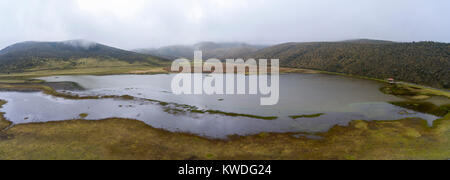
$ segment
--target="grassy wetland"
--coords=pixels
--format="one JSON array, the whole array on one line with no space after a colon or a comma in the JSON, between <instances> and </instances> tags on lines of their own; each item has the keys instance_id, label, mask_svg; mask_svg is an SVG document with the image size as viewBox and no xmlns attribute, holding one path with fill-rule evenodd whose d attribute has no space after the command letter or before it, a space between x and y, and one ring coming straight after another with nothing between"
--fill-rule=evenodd
<instances>
[{"instance_id":1,"label":"grassy wetland","mask_svg":"<svg viewBox=\"0 0 450 180\"><path fill-rule=\"evenodd\" d=\"M436 115L440 117L430 127L425 120L417 118L409 118L391 121L367 121L357 120L353 121L347 126L336 125L326 132L318 133L262 133L255 135L245 136L231 135L227 140L211 139L188 133L176 133L152 127L140 121L121 118L111 118L95 121L83 120L91 114L83 113L79 115L79 119L65 121L12 125L1 112L0 117L0 159L203 159L207 160L216 159L351 159L450 159L450 116L448 104L438 105L420 102L424 99L439 97L450 98L449 92L406 84L397 85L388 85L380 89L383 93L395 95L406 99L401 102L390 102L394 105L417 111ZM120 98L125 99L135 98L130 96L124 96L96 97L69 95L56 91L52 85L45 82L32 79L36 77L59 75L90 74L92 70L86 69L86 71L77 71L65 70L53 72L42 71L16 74L0 75L0 89L14 91L40 91L53 96L70 99ZM104 70L96 75L115 74L152 73L165 72L164 69L143 68L139 70L124 68ZM186 110L195 113L213 113L238 117L247 117L251 115L209 110L203 111L190 106ZM315 114L297 115L290 117L295 119L319 117L324 114ZM287 69L285 73L318 73L313 71ZM173 110L178 105L152 100ZM314 135L322 138L314 139L295 135ZM255 118L271 120L276 117L255 116ZM4 105L7 101L0 101L0 105Z\"/></svg>"},{"instance_id":2,"label":"grassy wetland","mask_svg":"<svg viewBox=\"0 0 450 180\"><path fill-rule=\"evenodd\" d=\"M227 140L212 140L189 134L179 133L172 133L162 130L153 128L141 122L127 119L107 119L100 121L73 120L69 121L18 125L3 132L5 138L0 139L0 159L206 159L329 159L446 159L450 157L449 143L450 133L450 116L449 115L435 122L434 127L429 127L425 121L418 119L406 119L395 121L382 121L376 122L354 121L348 126L335 126L329 132L316 134L324 139L318 140L309 139L304 137L296 138L293 133L276 134L264 133L258 135L242 137L237 136Z\"/></svg>"}]
</instances>

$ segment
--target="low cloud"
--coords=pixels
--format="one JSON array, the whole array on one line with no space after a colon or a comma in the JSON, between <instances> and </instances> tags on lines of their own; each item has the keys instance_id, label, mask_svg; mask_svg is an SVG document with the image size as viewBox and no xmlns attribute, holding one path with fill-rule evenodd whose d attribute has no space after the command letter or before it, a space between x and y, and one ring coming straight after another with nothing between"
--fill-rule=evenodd
<instances>
[{"instance_id":1,"label":"low cloud","mask_svg":"<svg viewBox=\"0 0 450 180\"><path fill-rule=\"evenodd\" d=\"M98 44L96 43L91 41L85 40L67 40L69 41L64 41L62 42L63 44L71 46L80 48L89 49L92 47L96 46Z\"/></svg>"},{"instance_id":2,"label":"low cloud","mask_svg":"<svg viewBox=\"0 0 450 180\"><path fill-rule=\"evenodd\" d=\"M2 29L0 36L0 49L13 43L23 41L60 41L74 39L84 39L127 49L155 47L176 44L191 44L202 41L234 42L238 41L256 44L272 44L295 41L332 41L361 38L368 38L398 41L421 41L426 40L446 42L450 42L450 13L448 9L450 1L444 0L367 0L361 1L347 0L191 0L35 0L0 0L0 22Z\"/></svg>"}]
</instances>

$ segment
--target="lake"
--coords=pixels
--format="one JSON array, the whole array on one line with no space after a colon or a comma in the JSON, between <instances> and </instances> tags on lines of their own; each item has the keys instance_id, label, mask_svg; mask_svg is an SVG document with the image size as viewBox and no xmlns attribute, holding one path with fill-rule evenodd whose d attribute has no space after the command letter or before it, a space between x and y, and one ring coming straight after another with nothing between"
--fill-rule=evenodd
<instances>
[{"instance_id":1,"label":"lake","mask_svg":"<svg viewBox=\"0 0 450 180\"><path fill-rule=\"evenodd\" d=\"M304 132L313 133L326 131L336 125L346 125L353 120L395 120L410 117L417 117L427 120L430 124L439 117L410 110L389 104L393 101L405 101L398 97L381 93L378 89L384 85L376 81L340 76L321 74L280 74L280 100L278 104L273 106L260 106L260 95L175 95L171 93L171 81L174 74L160 74L158 75L122 75L100 76L56 76L39 78L48 82L74 82L82 86L84 90L59 90L59 92L84 96L129 95L137 98L133 100L117 99L71 100L55 97L38 92L0 92L0 98L8 101L0 111L5 112L5 117L15 124L80 119L80 114L87 114L86 120L96 120L115 117L120 118L127 118L139 120L153 127L175 132L185 132L212 138L225 138L230 135L251 135L263 132L275 132L279 133L288 132L299 133ZM251 116L272 117L278 117L271 120L255 118ZM204 112L199 114L188 110L193 108ZM219 111L225 113L203 113L208 110ZM150 99L169 103L165 106ZM233 116L225 114L234 112Z\"/></svg>"}]
</instances>

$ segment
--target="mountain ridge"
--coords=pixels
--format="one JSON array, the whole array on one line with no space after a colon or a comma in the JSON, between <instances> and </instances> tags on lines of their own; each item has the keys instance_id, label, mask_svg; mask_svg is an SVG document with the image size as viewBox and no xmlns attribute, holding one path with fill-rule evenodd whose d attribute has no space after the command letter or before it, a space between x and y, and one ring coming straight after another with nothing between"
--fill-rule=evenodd
<instances>
[{"instance_id":1,"label":"mountain ridge","mask_svg":"<svg viewBox=\"0 0 450 180\"><path fill-rule=\"evenodd\" d=\"M280 65L284 67L312 69L331 72L363 76L381 79L389 78L391 77L403 81L430 86L438 88L450 88L450 43L426 42L413 42L409 43L403 42L373 41L341 41L339 42L322 42L300 43L285 43L269 47L247 55L246 58L265 59L280 59Z\"/></svg>"},{"instance_id":2,"label":"mountain ridge","mask_svg":"<svg viewBox=\"0 0 450 180\"><path fill-rule=\"evenodd\" d=\"M133 63L139 63L157 66L166 59L149 55L146 55L120 49L94 42L83 40L68 40L70 41L50 42L27 41L17 43L0 50L0 60L1 72L19 72L39 66L44 66L48 64L60 64L62 63L76 65L80 59L94 59L99 61L106 60L110 61L111 63L116 62L121 64L126 63L132 64ZM65 65L65 68L70 68L70 65ZM90 64L94 65L93 62Z\"/></svg>"},{"instance_id":3,"label":"mountain ridge","mask_svg":"<svg viewBox=\"0 0 450 180\"><path fill-rule=\"evenodd\" d=\"M351 40L332 42L291 42L270 46L260 46L243 43L224 43L204 42L191 45L185 45L169 46L157 49L161 54L146 55L141 53L128 51L85 40L76 40L57 42L40 42L32 41L17 43L0 50L0 72L20 72L41 69L62 69L84 67L141 65L146 66L166 66L170 63L169 59L185 58L192 59L195 50L204 50L202 59L216 58L224 60L229 58L258 59L279 59L282 67L310 69L382 79L393 77L398 80L439 88L450 89L450 44L435 42L400 42L366 39Z\"/></svg>"}]
</instances>

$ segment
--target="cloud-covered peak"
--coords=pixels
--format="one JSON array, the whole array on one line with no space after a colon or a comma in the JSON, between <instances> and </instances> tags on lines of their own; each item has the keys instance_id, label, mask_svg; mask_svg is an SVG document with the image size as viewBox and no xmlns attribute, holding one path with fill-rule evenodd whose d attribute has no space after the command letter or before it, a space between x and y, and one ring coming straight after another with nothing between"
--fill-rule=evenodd
<instances>
[{"instance_id":1,"label":"cloud-covered peak","mask_svg":"<svg viewBox=\"0 0 450 180\"><path fill-rule=\"evenodd\" d=\"M61 42L62 44L72 46L78 48L80 48L89 49L98 45L98 43L86 40L81 40L82 39L78 40L70 40Z\"/></svg>"}]
</instances>

